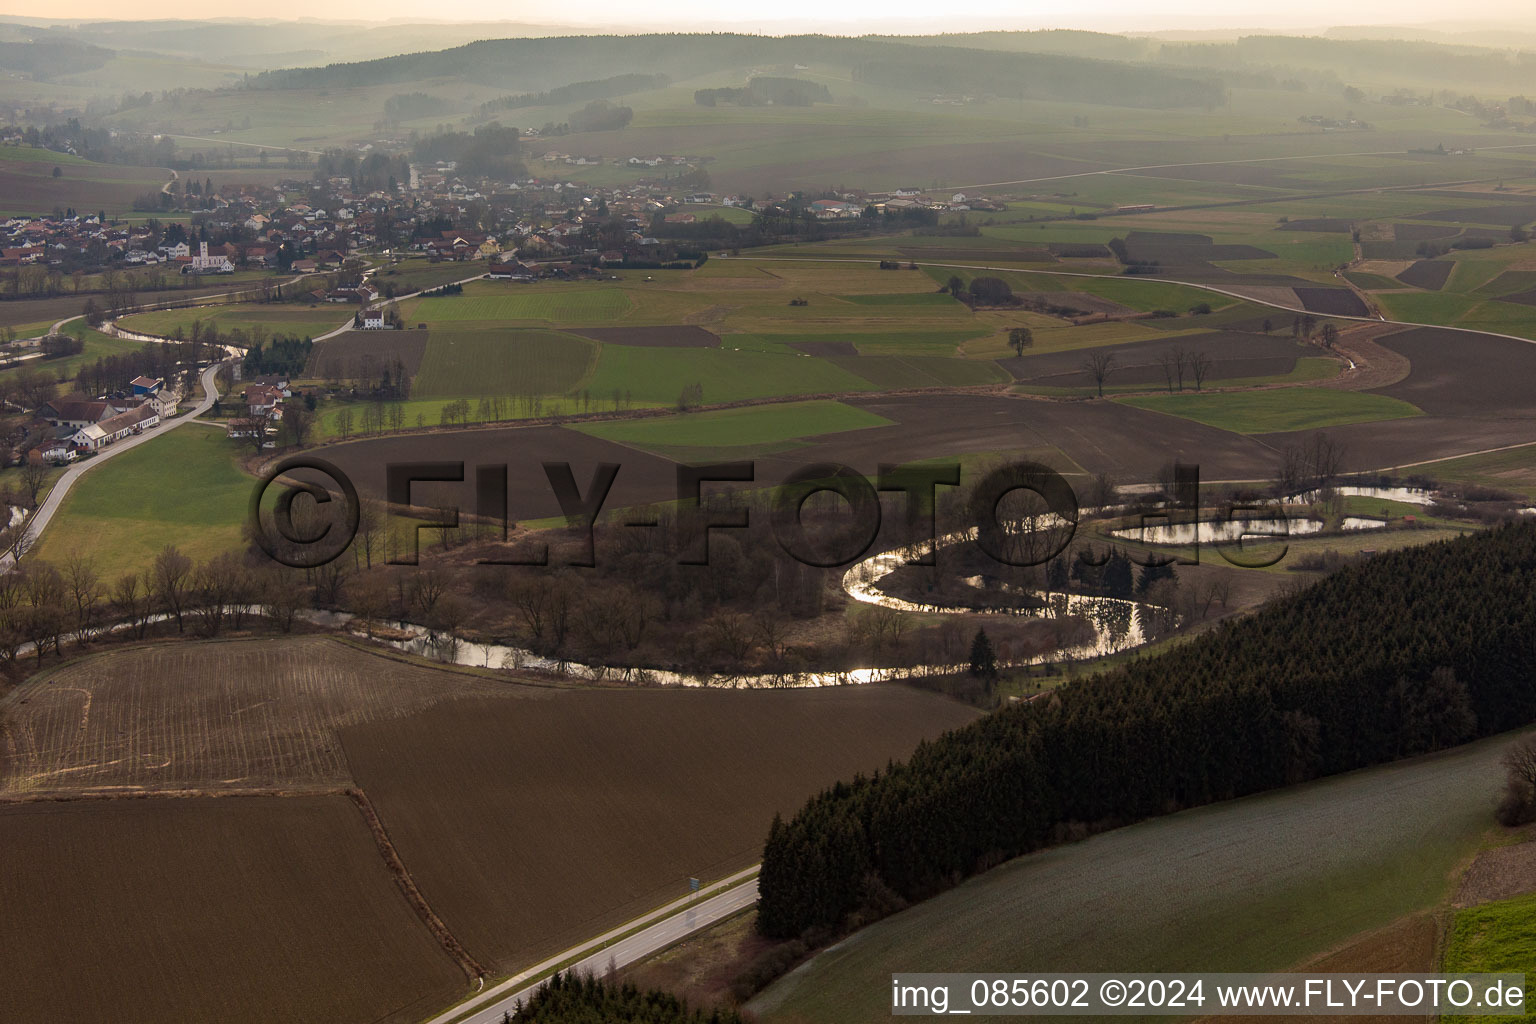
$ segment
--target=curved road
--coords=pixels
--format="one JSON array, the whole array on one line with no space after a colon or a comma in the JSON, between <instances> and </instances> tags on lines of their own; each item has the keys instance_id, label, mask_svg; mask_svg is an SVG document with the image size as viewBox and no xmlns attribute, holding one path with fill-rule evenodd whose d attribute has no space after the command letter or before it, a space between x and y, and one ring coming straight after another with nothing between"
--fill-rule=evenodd
<instances>
[{"instance_id":1,"label":"curved road","mask_svg":"<svg viewBox=\"0 0 1536 1024\"><path fill-rule=\"evenodd\" d=\"M525 1001L544 981L529 981L568 963L568 969L601 977L611 966L620 968L668 947L695 932L755 904L758 890L756 875L758 865L701 889L701 893L675 902L532 967L429 1020L426 1024L499 1024L519 1001ZM645 922L653 922L626 938L619 937Z\"/></svg>"},{"instance_id":2,"label":"curved road","mask_svg":"<svg viewBox=\"0 0 1536 1024\"><path fill-rule=\"evenodd\" d=\"M89 459L69 466L56 481L28 524L23 553L35 543L58 510L68 492L79 477L105 461L192 421L197 416L208 410L219 396L216 387L216 374L223 363L215 363L205 369L200 377L205 395L196 406L174 418L144 432L118 441L108 446ZM10 554L0 555L0 571L9 569L15 560Z\"/></svg>"}]
</instances>

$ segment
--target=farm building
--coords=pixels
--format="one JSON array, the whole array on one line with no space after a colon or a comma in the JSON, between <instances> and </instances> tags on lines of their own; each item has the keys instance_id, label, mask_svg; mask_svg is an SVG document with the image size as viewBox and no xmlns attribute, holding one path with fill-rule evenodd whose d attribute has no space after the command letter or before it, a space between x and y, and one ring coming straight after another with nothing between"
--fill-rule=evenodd
<instances>
[{"instance_id":1,"label":"farm building","mask_svg":"<svg viewBox=\"0 0 1536 1024\"><path fill-rule=\"evenodd\" d=\"M51 400L38 408L37 415L54 426L78 428L103 421L119 411L108 401L89 398L82 394L76 393Z\"/></svg>"},{"instance_id":2,"label":"farm building","mask_svg":"<svg viewBox=\"0 0 1536 1024\"><path fill-rule=\"evenodd\" d=\"M161 419L154 405L146 404L81 428L72 435L71 440L78 449L86 451L96 451L123 438L157 426Z\"/></svg>"}]
</instances>

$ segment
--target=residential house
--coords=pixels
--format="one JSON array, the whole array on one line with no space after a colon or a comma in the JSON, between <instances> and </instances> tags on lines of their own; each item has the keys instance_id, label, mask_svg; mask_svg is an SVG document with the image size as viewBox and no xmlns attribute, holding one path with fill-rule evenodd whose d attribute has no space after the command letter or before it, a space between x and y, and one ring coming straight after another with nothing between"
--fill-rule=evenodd
<instances>
[{"instance_id":1,"label":"residential house","mask_svg":"<svg viewBox=\"0 0 1536 1024\"><path fill-rule=\"evenodd\" d=\"M78 457L78 452L68 440L60 438L48 441L38 446L37 451L43 461L56 465L66 464L75 461Z\"/></svg>"},{"instance_id":2,"label":"residential house","mask_svg":"<svg viewBox=\"0 0 1536 1024\"><path fill-rule=\"evenodd\" d=\"M282 389L266 384L257 383L249 385L244 389L243 400L250 417L267 417L274 420L281 419L281 405L283 398Z\"/></svg>"},{"instance_id":3,"label":"residential house","mask_svg":"<svg viewBox=\"0 0 1536 1024\"><path fill-rule=\"evenodd\" d=\"M250 417L232 419L228 428L228 436L233 439L241 439L258 437L265 437L268 431L268 422L260 417Z\"/></svg>"},{"instance_id":4,"label":"residential house","mask_svg":"<svg viewBox=\"0 0 1536 1024\"><path fill-rule=\"evenodd\" d=\"M249 378L248 383L255 385L262 385L277 389L283 398L291 397L290 381L285 375L277 374L268 374Z\"/></svg>"}]
</instances>

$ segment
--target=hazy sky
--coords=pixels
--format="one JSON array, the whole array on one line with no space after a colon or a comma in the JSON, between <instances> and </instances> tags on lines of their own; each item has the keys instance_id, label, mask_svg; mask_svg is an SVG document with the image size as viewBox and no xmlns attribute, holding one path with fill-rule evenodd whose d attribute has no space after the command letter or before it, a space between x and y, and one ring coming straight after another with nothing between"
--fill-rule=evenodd
<instances>
[{"instance_id":1,"label":"hazy sky","mask_svg":"<svg viewBox=\"0 0 1536 1024\"><path fill-rule=\"evenodd\" d=\"M1536 5L1530 0L1469 0L1449 6L1440 0L1303 0L1157 0L1076 0L1068 5L1055 0L970 0L957 8L937 7L928 0L848 0L831 6L822 0L778 0L767 7L706 0L671 0L642 4L627 0L593 0L581 5L543 4L497 0L461 0L449 7L412 0L334 0L319 6L308 0L270 0L255 8L246 0L207 0L194 6L123 3L119 0L57 0L44 6L34 0L0 0L0 14L53 18L144 19L184 17L321 17L329 19L498 20L550 24L627 27L648 24L692 27L702 31L747 25L789 29L826 28L855 32L944 29L963 32L989 28L1081 27L1109 31L1166 28L1269 27L1295 29L1344 25L1498 21L1536 31Z\"/></svg>"}]
</instances>

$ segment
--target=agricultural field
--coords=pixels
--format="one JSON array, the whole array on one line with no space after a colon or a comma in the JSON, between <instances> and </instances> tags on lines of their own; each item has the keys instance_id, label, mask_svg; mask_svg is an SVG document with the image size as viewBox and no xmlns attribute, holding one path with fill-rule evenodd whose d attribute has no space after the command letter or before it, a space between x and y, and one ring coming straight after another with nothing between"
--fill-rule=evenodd
<instances>
[{"instance_id":1,"label":"agricultural field","mask_svg":"<svg viewBox=\"0 0 1536 1024\"><path fill-rule=\"evenodd\" d=\"M833 779L876 768L910 751L919 740L973 719L976 711L942 697L901 687L883 686L756 691L634 689L558 692L545 701L455 700L407 718L382 720L340 730L346 757L428 900L471 953L504 969L514 969L590 937L687 891L687 877L714 880L751 865L760 856L764 825L776 812L787 813Z\"/></svg>"},{"instance_id":2,"label":"agricultural field","mask_svg":"<svg viewBox=\"0 0 1536 1024\"><path fill-rule=\"evenodd\" d=\"M36 677L0 703L5 739L3 798L174 791L280 791L297 796L27 804L110 824L119 807L155 822L158 808L239 808L340 807L373 864L383 871L358 812L347 800L317 795L354 785L366 793L424 896L473 956L509 971L666 901L692 876L712 880L751 864L760 851L762 822L792 808L829 781L906 755L919 740L974 719L976 710L937 695L894 685L806 690L579 689L535 685L371 652L332 638L309 637L148 645L78 660ZM334 867L299 858L315 885L335 885L331 870L353 870L359 879L319 905L346 926L360 911L335 907L367 878L343 838L317 845L343 861ZM185 856L222 863L226 841L241 843L236 826L209 814L213 839L177 830ZM442 996L442 987L423 984L420 970L379 954L400 976L378 998ZM371 922L361 942L405 943L420 926L390 886L409 925ZM132 913L145 887L102 888L97 913ZM173 965L197 948L167 937L154 954ZM113 842L115 864L135 863L137 840ZM8 862L18 862L21 830L7 827ZM125 973L139 965L140 945L120 953ZM216 889L204 892L199 902L230 904ZM319 956L318 971L345 958Z\"/></svg>"},{"instance_id":3,"label":"agricultural field","mask_svg":"<svg viewBox=\"0 0 1536 1024\"><path fill-rule=\"evenodd\" d=\"M430 330L425 351L411 393L418 398L566 394L574 390L587 378L597 360L599 345L571 333L535 330L449 330Z\"/></svg>"},{"instance_id":4,"label":"agricultural field","mask_svg":"<svg viewBox=\"0 0 1536 1024\"><path fill-rule=\"evenodd\" d=\"M330 638L308 637L276 641L239 641L149 645L87 657L36 675L0 704L0 798L84 793L119 794L188 790L211 792L262 790L328 792L350 784L351 775L337 735L342 727L415 713L441 701L467 697L539 697L543 691L460 673L434 671Z\"/></svg>"},{"instance_id":5,"label":"agricultural field","mask_svg":"<svg viewBox=\"0 0 1536 1024\"><path fill-rule=\"evenodd\" d=\"M314 380L364 375L370 360L374 366L389 366L398 360L412 378L419 373L426 351L428 332L417 330L394 331L348 331L314 344L304 371L304 377Z\"/></svg>"},{"instance_id":6,"label":"agricultural field","mask_svg":"<svg viewBox=\"0 0 1536 1024\"><path fill-rule=\"evenodd\" d=\"M343 795L54 802L0 805L0 894L8 924L0 935L0 962L6 965L7 983L0 992L0 1016L12 1021L92 1020L110 1005L113 1019L128 1024L199 1020L257 1024L278 1020L374 1021L383 1024L412 1024L465 990L465 977L402 897L357 807Z\"/></svg>"},{"instance_id":7,"label":"agricultural field","mask_svg":"<svg viewBox=\"0 0 1536 1024\"><path fill-rule=\"evenodd\" d=\"M1418 469L1441 480L1464 482L1519 494L1529 498L1536 497L1536 452L1530 444L1487 453L1424 463Z\"/></svg>"},{"instance_id":8,"label":"agricultural field","mask_svg":"<svg viewBox=\"0 0 1536 1024\"><path fill-rule=\"evenodd\" d=\"M238 329L248 336L264 340L274 335L312 338L349 323L355 310L352 306L336 304L236 303L225 305L153 311L126 316L117 322L126 331L163 337L174 336L179 329L183 337L191 337L193 321L215 325L222 335Z\"/></svg>"},{"instance_id":9,"label":"agricultural field","mask_svg":"<svg viewBox=\"0 0 1536 1024\"><path fill-rule=\"evenodd\" d=\"M618 319L632 306L627 292L615 287L589 287L561 284L530 286L513 282L487 281L468 284L461 295L420 298L404 303L400 310L407 323L425 322L430 326L451 325L468 321L513 325L541 324L554 325L600 324Z\"/></svg>"},{"instance_id":10,"label":"agricultural field","mask_svg":"<svg viewBox=\"0 0 1536 1024\"><path fill-rule=\"evenodd\" d=\"M597 423L579 428L584 433L672 457L682 448L700 451L748 446L795 447L799 439L888 425L892 422L868 411L832 401L809 401L720 410L669 417Z\"/></svg>"},{"instance_id":11,"label":"agricultural field","mask_svg":"<svg viewBox=\"0 0 1536 1024\"><path fill-rule=\"evenodd\" d=\"M629 396L635 405L671 405L677 401L683 387L696 383L702 385L704 402L711 404L769 397L876 390L872 383L827 361L803 355L744 350L652 348L648 349L608 345L600 353L596 369L584 385L594 396L605 397L616 392Z\"/></svg>"},{"instance_id":12,"label":"agricultural field","mask_svg":"<svg viewBox=\"0 0 1536 1024\"><path fill-rule=\"evenodd\" d=\"M0 215L27 216L57 208L71 207L91 211L104 210L111 214L121 214L129 211L134 200L149 192L158 191L171 177L169 169L150 167L134 167L95 163L61 154L6 147L0 153ZM57 178L52 173L56 166L61 171Z\"/></svg>"},{"instance_id":13,"label":"agricultural field","mask_svg":"<svg viewBox=\"0 0 1536 1024\"><path fill-rule=\"evenodd\" d=\"M1422 758L1161 818L1012 860L941 895L866 928L773 985L749 1004L764 1022L875 1022L889 1017L888 979L893 964L916 963L931 971L966 971L983 962L1000 971L1260 971L1285 969L1449 896L1454 870L1475 851L1488 827L1501 776L1499 761L1510 740L1505 736Z\"/></svg>"},{"instance_id":14,"label":"agricultural field","mask_svg":"<svg viewBox=\"0 0 1536 1024\"><path fill-rule=\"evenodd\" d=\"M237 449L221 428L192 423L154 438L92 470L75 484L32 552L32 557L60 564L73 555L91 558L103 579L114 580L124 572L144 570L163 547L174 544L194 560L202 561L224 551L238 549L254 481L236 465Z\"/></svg>"},{"instance_id":15,"label":"agricultural field","mask_svg":"<svg viewBox=\"0 0 1536 1024\"><path fill-rule=\"evenodd\" d=\"M1185 418L1240 434L1257 434L1329 427L1353 423L1372 422L1422 415L1421 410L1404 401L1384 395L1312 388L1284 388L1248 392L1154 395L1123 398L1117 401L1139 408Z\"/></svg>"},{"instance_id":16,"label":"agricultural field","mask_svg":"<svg viewBox=\"0 0 1536 1024\"><path fill-rule=\"evenodd\" d=\"M377 288L384 297L401 296L431 289L448 283L465 281L482 276L486 270L484 262L434 262L424 259L407 259L386 264L369 277L369 282Z\"/></svg>"}]
</instances>

